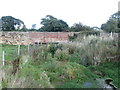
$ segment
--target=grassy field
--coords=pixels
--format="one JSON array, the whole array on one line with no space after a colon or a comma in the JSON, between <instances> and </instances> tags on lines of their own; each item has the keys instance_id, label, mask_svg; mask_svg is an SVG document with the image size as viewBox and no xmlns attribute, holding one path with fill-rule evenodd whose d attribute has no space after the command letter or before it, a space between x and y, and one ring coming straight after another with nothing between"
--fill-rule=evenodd
<instances>
[{"instance_id":1,"label":"grassy field","mask_svg":"<svg viewBox=\"0 0 120 90\"><path fill-rule=\"evenodd\" d=\"M15 76L12 74L13 70L13 66L11 63L7 63L7 62L11 62L18 58L17 51L18 46L16 45L1 45L1 50L0 55L3 55L2 54L3 49L5 52L5 62L6 60L5 66L2 67L2 63L1 66L1 72L0 70L1 77L3 76L4 77L2 81L1 82L1 88L6 88L4 87L11 88L40 88L100 88L104 82L101 85L98 80L103 80L107 78L112 78L113 80L113 84L118 87L120 86L118 67L120 64L120 62L109 61L109 63L106 59L106 57L118 55L117 48L117 42L114 40L108 41L104 41L102 40L98 37L88 37L90 38L86 38L86 40L81 40L79 44L73 45L75 44L62 44L54 45L56 44L42 45L30 45L29 53L28 50L28 46L21 45L20 54L19 58L20 58L19 70L15 75ZM97 62L100 61L100 64L96 64L93 62ZM0 63L2 60L2 56L1 56L0 57ZM93 58L96 57L98 58Z\"/></svg>"}]
</instances>

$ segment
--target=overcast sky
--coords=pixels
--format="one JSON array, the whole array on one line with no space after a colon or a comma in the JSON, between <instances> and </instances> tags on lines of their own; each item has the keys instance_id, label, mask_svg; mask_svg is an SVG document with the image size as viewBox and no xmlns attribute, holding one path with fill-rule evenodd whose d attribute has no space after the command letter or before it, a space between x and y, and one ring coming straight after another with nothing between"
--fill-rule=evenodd
<instances>
[{"instance_id":1,"label":"overcast sky","mask_svg":"<svg viewBox=\"0 0 120 90\"><path fill-rule=\"evenodd\" d=\"M96 26L100 27L101 25L102 24L106 22L112 14L118 11L118 1L120 0L0 0L0 17L5 16L12 16L21 20L24 21L24 22L28 29L32 27L32 24L37 24L37 28L41 26L40 25L41 18L43 18L47 15L51 15L59 19L61 19L68 23L69 26L71 26L75 23L77 23L81 22L86 25L91 26L91 27Z\"/></svg>"}]
</instances>

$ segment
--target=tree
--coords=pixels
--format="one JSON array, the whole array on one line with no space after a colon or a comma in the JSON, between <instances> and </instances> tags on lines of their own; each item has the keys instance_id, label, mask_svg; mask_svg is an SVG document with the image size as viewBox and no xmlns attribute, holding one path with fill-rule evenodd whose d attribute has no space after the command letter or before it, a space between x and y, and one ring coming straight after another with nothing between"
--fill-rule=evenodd
<instances>
[{"instance_id":1,"label":"tree","mask_svg":"<svg viewBox=\"0 0 120 90\"><path fill-rule=\"evenodd\" d=\"M2 29L2 20L0 18L0 32Z\"/></svg>"},{"instance_id":2,"label":"tree","mask_svg":"<svg viewBox=\"0 0 120 90\"><path fill-rule=\"evenodd\" d=\"M120 28L117 27L120 25L119 21L120 23L119 18L120 20L120 11L118 11L118 12L110 16L109 20L105 23L101 25L101 29L107 32L120 32Z\"/></svg>"},{"instance_id":3,"label":"tree","mask_svg":"<svg viewBox=\"0 0 120 90\"><path fill-rule=\"evenodd\" d=\"M88 26L84 25L83 24L79 22L80 23L76 23L71 27L71 31L79 32L80 31L88 31L92 29Z\"/></svg>"},{"instance_id":4,"label":"tree","mask_svg":"<svg viewBox=\"0 0 120 90\"><path fill-rule=\"evenodd\" d=\"M101 25L101 29L102 29L107 32L117 32L117 28L118 30L117 25L117 21L113 19L108 20L105 24L103 24Z\"/></svg>"},{"instance_id":5,"label":"tree","mask_svg":"<svg viewBox=\"0 0 120 90\"><path fill-rule=\"evenodd\" d=\"M113 19L118 20L120 17L120 11L117 12L110 16L110 19Z\"/></svg>"},{"instance_id":6,"label":"tree","mask_svg":"<svg viewBox=\"0 0 120 90\"><path fill-rule=\"evenodd\" d=\"M48 15L44 18L42 18L41 24L43 25L40 30L42 31L55 32L60 31L64 31L68 28L68 24L62 20L60 20L50 15Z\"/></svg>"},{"instance_id":7,"label":"tree","mask_svg":"<svg viewBox=\"0 0 120 90\"><path fill-rule=\"evenodd\" d=\"M2 24L2 30L4 31L8 31L9 30L10 31L15 30L19 30L25 27L24 22L19 19L17 19L11 16L4 16L1 18Z\"/></svg>"},{"instance_id":8,"label":"tree","mask_svg":"<svg viewBox=\"0 0 120 90\"><path fill-rule=\"evenodd\" d=\"M31 31L37 31L36 26L36 24L32 24L32 28L28 30Z\"/></svg>"},{"instance_id":9,"label":"tree","mask_svg":"<svg viewBox=\"0 0 120 90\"><path fill-rule=\"evenodd\" d=\"M32 24L32 29L35 29L36 28L36 24Z\"/></svg>"}]
</instances>

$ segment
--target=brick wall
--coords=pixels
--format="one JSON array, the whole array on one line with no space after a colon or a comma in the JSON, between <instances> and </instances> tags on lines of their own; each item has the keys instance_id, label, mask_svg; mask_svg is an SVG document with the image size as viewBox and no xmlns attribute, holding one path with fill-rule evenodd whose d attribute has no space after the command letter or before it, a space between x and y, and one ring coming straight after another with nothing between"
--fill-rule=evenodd
<instances>
[{"instance_id":1,"label":"brick wall","mask_svg":"<svg viewBox=\"0 0 120 90\"><path fill-rule=\"evenodd\" d=\"M21 44L25 45L30 44L32 44L36 42L40 42L44 43L51 42L67 42L68 40L68 36L71 36L75 33L71 32L0 32L0 43L13 44L14 45Z\"/></svg>"}]
</instances>

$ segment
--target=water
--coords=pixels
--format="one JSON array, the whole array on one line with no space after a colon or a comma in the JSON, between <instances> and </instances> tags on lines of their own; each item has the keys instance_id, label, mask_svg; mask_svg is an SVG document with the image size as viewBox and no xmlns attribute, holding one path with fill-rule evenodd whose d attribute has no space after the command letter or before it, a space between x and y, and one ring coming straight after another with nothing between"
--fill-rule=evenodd
<instances>
[{"instance_id":1,"label":"water","mask_svg":"<svg viewBox=\"0 0 120 90\"><path fill-rule=\"evenodd\" d=\"M84 88L103 88L105 85L105 81L104 80L106 79L96 79L94 80L88 81L83 84Z\"/></svg>"},{"instance_id":2,"label":"water","mask_svg":"<svg viewBox=\"0 0 120 90\"><path fill-rule=\"evenodd\" d=\"M93 87L93 83L91 82L85 82L83 86L86 88L90 88Z\"/></svg>"}]
</instances>

